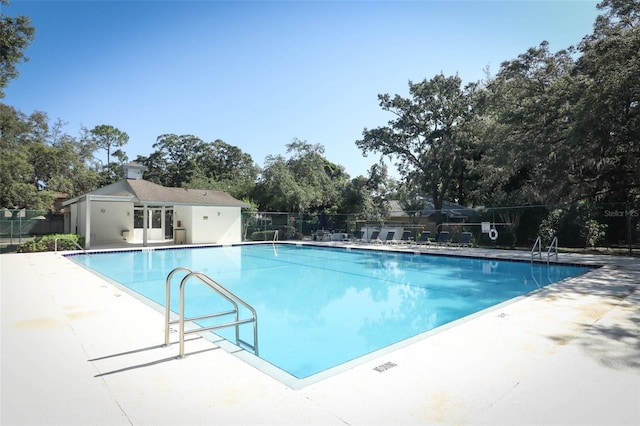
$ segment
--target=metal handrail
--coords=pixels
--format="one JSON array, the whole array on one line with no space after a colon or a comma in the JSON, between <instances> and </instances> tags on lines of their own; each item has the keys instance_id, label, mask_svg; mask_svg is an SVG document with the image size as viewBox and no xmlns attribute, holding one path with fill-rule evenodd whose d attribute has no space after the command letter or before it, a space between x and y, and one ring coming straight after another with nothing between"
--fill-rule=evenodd
<instances>
[{"instance_id":1,"label":"metal handrail","mask_svg":"<svg viewBox=\"0 0 640 426\"><path fill-rule=\"evenodd\" d=\"M179 358L184 358L184 338L185 334L196 333L235 326L235 331L236 343L239 347L241 343L249 347L258 355L257 314L254 308L242 299L203 273L198 272L194 272L185 267L178 267L171 271L167 277L166 283L165 332L165 345L169 345L169 340L170 324L179 323L179 341L180 353ZM233 305L234 309L196 317L185 318L184 297L186 284L191 278L195 278L215 292ZM180 296L179 319L174 321L170 321L170 287L171 279L175 273L181 271L188 272L182 280L180 284ZM206 327L200 327L193 330L185 331L185 322L191 322L199 320L224 316L226 315L234 315L235 320L227 323ZM253 337L254 341L252 345L240 339L239 326L248 323L253 323ZM251 312L253 318L239 319L239 304L243 306Z\"/></svg>"},{"instance_id":2,"label":"metal handrail","mask_svg":"<svg viewBox=\"0 0 640 426\"><path fill-rule=\"evenodd\" d=\"M73 239L72 238L64 237L54 238L54 250L57 254L57 244L58 240L65 240L72 241L74 245L86 254L88 254L88 252Z\"/></svg>"},{"instance_id":3,"label":"metal handrail","mask_svg":"<svg viewBox=\"0 0 640 426\"><path fill-rule=\"evenodd\" d=\"M538 236L532 248L531 253L531 260L533 263L534 253L537 246L538 248L538 256L540 259L541 261L541 238L542 237Z\"/></svg>"},{"instance_id":4,"label":"metal handrail","mask_svg":"<svg viewBox=\"0 0 640 426\"><path fill-rule=\"evenodd\" d=\"M541 287L539 282L536 278L534 274L534 269L533 271L534 266L532 262L531 264L531 276L537 287L539 288ZM541 276L541 272L539 269L539 276L541 282L542 280ZM538 267L539 267L539 265L535 265Z\"/></svg>"},{"instance_id":5,"label":"metal handrail","mask_svg":"<svg viewBox=\"0 0 640 426\"><path fill-rule=\"evenodd\" d=\"M170 308L170 299L171 301L170 292L170 285L172 277L178 272L183 271L188 274L192 272L191 270L185 267L177 267L170 272L167 277L165 282L166 286L165 303L165 345L169 346L170 335L169 337L170 331L169 324L176 324L176 321L170 322L170 316L171 311Z\"/></svg>"},{"instance_id":6,"label":"metal handrail","mask_svg":"<svg viewBox=\"0 0 640 426\"><path fill-rule=\"evenodd\" d=\"M556 263L558 260L558 240L557 236L555 237L554 237L549 247L548 246L547 257L547 263L551 262L550 261L551 254L551 250L555 248L555 253L554 253Z\"/></svg>"}]
</instances>

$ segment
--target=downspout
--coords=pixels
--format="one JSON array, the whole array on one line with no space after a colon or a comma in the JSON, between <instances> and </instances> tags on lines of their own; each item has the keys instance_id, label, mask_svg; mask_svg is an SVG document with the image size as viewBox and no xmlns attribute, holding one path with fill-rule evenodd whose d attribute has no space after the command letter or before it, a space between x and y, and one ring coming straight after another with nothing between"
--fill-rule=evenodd
<instances>
[{"instance_id":1,"label":"downspout","mask_svg":"<svg viewBox=\"0 0 640 426\"><path fill-rule=\"evenodd\" d=\"M85 217L85 249L90 249L91 243L91 196L87 194L86 198Z\"/></svg>"},{"instance_id":2,"label":"downspout","mask_svg":"<svg viewBox=\"0 0 640 426\"><path fill-rule=\"evenodd\" d=\"M143 247L147 247L148 243L148 206L145 202L143 205Z\"/></svg>"},{"instance_id":3,"label":"downspout","mask_svg":"<svg viewBox=\"0 0 640 426\"><path fill-rule=\"evenodd\" d=\"M166 206L163 204L161 207L161 240L165 240L166 230Z\"/></svg>"}]
</instances>

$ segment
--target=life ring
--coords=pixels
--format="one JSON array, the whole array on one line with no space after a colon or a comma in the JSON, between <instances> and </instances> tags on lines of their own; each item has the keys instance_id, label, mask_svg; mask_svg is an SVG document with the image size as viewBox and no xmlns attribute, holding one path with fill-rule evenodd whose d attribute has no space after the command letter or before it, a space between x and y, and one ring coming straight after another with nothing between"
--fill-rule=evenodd
<instances>
[{"instance_id":1,"label":"life ring","mask_svg":"<svg viewBox=\"0 0 640 426\"><path fill-rule=\"evenodd\" d=\"M492 241L496 241L498 237L498 232L496 228L492 228L489 232L489 237Z\"/></svg>"}]
</instances>

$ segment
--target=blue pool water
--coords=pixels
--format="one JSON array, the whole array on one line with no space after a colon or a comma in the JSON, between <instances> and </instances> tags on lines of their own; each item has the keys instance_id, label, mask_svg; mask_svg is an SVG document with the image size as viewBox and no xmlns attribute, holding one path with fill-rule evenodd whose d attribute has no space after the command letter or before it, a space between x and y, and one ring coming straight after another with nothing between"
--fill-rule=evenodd
<instances>
[{"instance_id":1,"label":"blue pool water","mask_svg":"<svg viewBox=\"0 0 640 426\"><path fill-rule=\"evenodd\" d=\"M72 256L75 260L161 305L165 303L165 280L170 271L181 266L204 273L252 305L258 313L259 357L298 378L304 378L505 301L557 281L586 272L586 267L509 261L364 250L350 250L287 244L263 244L217 247L119 252ZM186 315L191 317L229 308L202 285L187 286ZM178 312L178 285L184 274L172 280L172 311ZM252 343L252 325L242 325L240 338ZM234 329L223 329L216 333L234 342Z\"/></svg>"}]
</instances>

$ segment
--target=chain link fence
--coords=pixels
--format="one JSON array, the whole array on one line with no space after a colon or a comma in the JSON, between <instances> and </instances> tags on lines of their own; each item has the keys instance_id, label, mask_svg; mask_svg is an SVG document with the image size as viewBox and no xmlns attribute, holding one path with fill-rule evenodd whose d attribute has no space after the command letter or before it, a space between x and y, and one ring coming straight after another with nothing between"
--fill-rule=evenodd
<instances>
[{"instance_id":1,"label":"chain link fence","mask_svg":"<svg viewBox=\"0 0 640 426\"><path fill-rule=\"evenodd\" d=\"M457 242L462 232L472 233L471 244L476 247L495 248L531 249L539 235L543 245L549 245L556 236L560 250L569 252L602 253L622 255L640 255L640 203L621 203L591 204L585 203L553 205L482 208L469 208L399 212L368 218L356 215L336 214L318 214L275 212L243 212L243 241L297 240L316 240L320 238L335 240L353 239L360 230L380 230L380 239L385 240L387 232L394 232L397 241L405 231L409 231L411 239L418 240L423 231L429 231L434 241L441 231L448 231L451 242Z\"/></svg>"},{"instance_id":2,"label":"chain link fence","mask_svg":"<svg viewBox=\"0 0 640 426\"><path fill-rule=\"evenodd\" d=\"M64 226L64 220L62 215L53 214L45 210L5 209L0 209L0 253L14 251L18 245L35 236L49 234L62 233Z\"/></svg>"},{"instance_id":3,"label":"chain link fence","mask_svg":"<svg viewBox=\"0 0 640 426\"><path fill-rule=\"evenodd\" d=\"M640 202L591 204L585 203L553 205L482 208L449 208L444 210L398 211L367 217L360 215L317 213L267 212L243 212L242 236L244 241L298 240L337 240L354 239L360 230L380 230L380 238L384 240L388 232L394 231L396 240L400 239L404 231L409 231L411 240L418 241L423 231L429 231L433 240L442 231L449 231L451 242L457 242L462 232L472 233L471 244L477 247L531 249L537 237L541 237L543 245L548 245L556 236L561 251L640 256ZM31 237L39 235L62 233L64 228L64 216L43 210L3 209L0 213L0 250L4 252L11 251Z\"/></svg>"}]
</instances>

